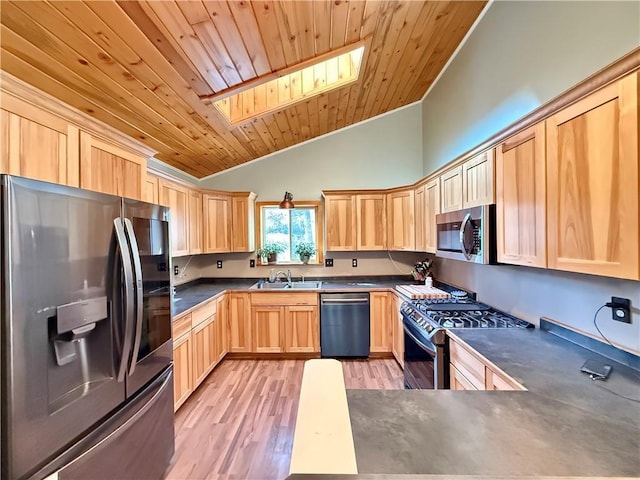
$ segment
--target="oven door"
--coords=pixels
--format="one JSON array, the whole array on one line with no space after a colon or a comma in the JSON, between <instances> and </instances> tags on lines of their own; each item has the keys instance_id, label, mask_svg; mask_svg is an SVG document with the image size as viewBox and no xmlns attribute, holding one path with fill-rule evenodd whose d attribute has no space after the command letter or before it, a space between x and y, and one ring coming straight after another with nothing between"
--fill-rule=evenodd
<instances>
[{"instance_id":1,"label":"oven door","mask_svg":"<svg viewBox=\"0 0 640 480\"><path fill-rule=\"evenodd\" d=\"M403 319L404 333L404 381L405 389L446 389L448 383L446 363L443 346L435 345L425 337L420 328L411 320L405 317Z\"/></svg>"}]
</instances>

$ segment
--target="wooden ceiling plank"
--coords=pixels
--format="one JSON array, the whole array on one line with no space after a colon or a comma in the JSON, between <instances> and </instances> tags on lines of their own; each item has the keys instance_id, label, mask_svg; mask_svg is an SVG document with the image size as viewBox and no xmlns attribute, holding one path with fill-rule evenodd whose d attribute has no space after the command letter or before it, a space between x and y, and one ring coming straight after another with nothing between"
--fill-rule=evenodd
<instances>
[{"instance_id":1,"label":"wooden ceiling plank","mask_svg":"<svg viewBox=\"0 0 640 480\"><path fill-rule=\"evenodd\" d=\"M340 129L346 127L346 115L350 99L350 95L353 89L358 87L349 86L351 87L345 87L340 89L340 97L338 102L338 106L336 114L336 129Z\"/></svg>"},{"instance_id":2,"label":"wooden ceiling plank","mask_svg":"<svg viewBox=\"0 0 640 480\"><path fill-rule=\"evenodd\" d=\"M369 92L375 92L375 96L371 99L371 94L363 113L363 118L369 118L369 116L377 114L388 86L397 74L400 57L405 48L411 34L413 30L414 24L425 4L421 2L409 2L404 4L394 12L394 17L390 27L388 36L397 40L393 41L384 42L383 50L379 64L376 73L376 77Z\"/></svg>"},{"instance_id":3,"label":"wooden ceiling plank","mask_svg":"<svg viewBox=\"0 0 640 480\"><path fill-rule=\"evenodd\" d=\"M252 122L256 131L262 140L265 145L268 152L270 153L276 150L276 146L270 133L265 123L264 118L254 118Z\"/></svg>"},{"instance_id":4,"label":"wooden ceiling plank","mask_svg":"<svg viewBox=\"0 0 640 480\"><path fill-rule=\"evenodd\" d=\"M318 97L312 97L307 103L308 115L308 119L311 136L313 138L319 135L320 128L319 123L319 102Z\"/></svg>"},{"instance_id":5,"label":"wooden ceiling plank","mask_svg":"<svg viewBox=\"0 0 640 480\"><path fill-rule=\"evenodd\" d=\"M353 0L349 2L349 10L347 23L346 38L345 44L349 44L357 41L362 38L361 33L363 27L365 7L367 2L364 0L359 0L353 1Z\"/></svg>"},{"instance_id":6,"label":"wooden ceiling plank","mask_svg":"<svg viewBox=\"0 0 640 480\"><path fill-rule=\"evenodd\" d=\"M312 58L316 55L315 45L314 14L314 9L313 2L309 1L295 1L297 2L292 2L295 10L296 22L298 26L298 37L301 50L301 59L306 60Z\"/></svg>"},{"instance_id":7,"label":"wooden ceiling plank","mask_svg":"<svg viewBox=\"0 0 640 480\"><path fill-rule=\"evenodd\" d=\"M28 20L28 16L14 5L7 2L3 5L3 20L2 29L3 47L15 55L32 64L51 77L61 82L68 82L82 95L109 112L114 112L130 125L146 126L141 128L156 139L165 136L164 131L155 124L147 121L142 112L154 113L143 102L132 96L118 84L112 82L90 63L81 57L83 64L75 61L73 57L80 55L71 55L68 47L61 43L42 26ZM11 27L23 28L38 32L37 37L46 40L40 43L49 51L44 51L24 39L24 33L16 32ZM186 148L191 142L184 132L174 128L177 138L185 137L185 144L172 137L173 145L177 148ZM56 14L51 10L46 19L54 19ZM116 98L110 97L107 92L116 92ZM58 59L50 56L57 53ZM25 2L33 6L36 2ZM55 94L46 89L44 90L55 96ZM160 116L156 121L163 121ZM71 105L77 106L72 100Z\"/></svg>"},{"instance_id":8,"label":"wooden ceiling plank","mask_svg":"<svg viewBox=\"0 0 640 480\"><path fill-rule=\"evenodd\" d=\"M284 109L284 113L287 117L293 138L294 144L297 144L301 142L303 138L301 131L300 124L298 117L298 113L296 108L293 105L285 110Z\"/></svg>"},{"instance_id":9,"label":"wooden ceiling plank","mask_svg":"<svg viewBox=\"0 0 640 480\"><path fill-rule=\"evenodd\" d=\"M313 5L314 25L315 45L315 53L318 55L329 52L331 48L331 1L323 0L325 1L315 1L311 2Z\"/></svg>"},{"instance_id":10,"label":"wooden ceiling plank","mask_svg":"<svg viewBox=\"0 0 640 480\"><path fill-rule=\"evenodd\" d=\"M244 1L230 1L229 6L245 45L255 71L258 76L263 75L272 71L265 47L265 42L261 35L254 10L250 2Z\"/></svg>"},{"instance_id":11,"label":"wooden ceiling plank","mask_svg":"<svg viewBox=\"0 0 640 480\"><path fill-rule=\"evenodd\" d=\"M349 2L344 0L335 0L331 5L331 50L338 48L346 44L347 30L347 22L349 11Z\"/></svg>"},{"instance_id":12,"label":"wooden ceiling plank","mask_svg":"<svg viewBox=\"0 0 640 480\"><path fill-rule=\"evenodd\" d=\"M268 60L272 71L281 70L287 66L283 48L281 35L277 23L274 1L270 0L268 1L257 1L251 2L255 17L257 22L267 55Z\"/></svg>"},{"instance_id":13,"label":"wooden ceiling plank","mask_svg":"<svg viewBox=\"0 0 640 480\"><path fill-rule=\"evenodd\" d=\"M341 89L332 91L328 93L328 110L327 131L330 132L337 130L337 120L338 112L340 108L340 101L342 90L348 90L346 87Z\"/></svg>"},{"instance_id":14,"label":"wooden ceiling plank","mask_svg":"<svg viewBox=\"0 0 640 480\"><path fill-rule=\"evenodd\" d=\"M169 122L184 131L192 141L201 141L207 137L210 131L208 125L202 119L199 123L189 112L193 110L181 101L178 95L166 86L163 80L106 24L84 2L70 1L58 1L51 4L58 12L75 25L77 29L92 40L95 46L81 39L78 48L82 49L81 53L88 57L93 55L93 47L97 52L98 66L105 64L106 68L99 68L111 77L120 78L112 73L114 61L120 64L124 78L120 83L129 93L143 100ZM126 25L121 25L121 30L125 35L131 31L125 29ZM214 137L209 135L209 141L215 141ZM107 48L109 53L105 53L104 48ZM133 79L129 74L133 74ZM130 81L135 78L135 82Z\"/></svg>"},{"instance_id":15,"label":"wooden ceiling plank","mask_svg":"<svg viewBox=\"0 0 640 480\"><path fill-rule=\"evenodd\" d=\"M281 111L275 113L275 119L279 130L286 146L290 146L294 144L293 136L288 121L287 116Z\"/></svg>"},{"instance_id":16,"label":"wooden ceiling plank","mask_svg":"<svg viewBox=\"0 0 640 480\"><path fill-rule=\"evenodd\" d=\"M221 75L229 86L240 85L243 81L231 57L227 51L217 29L211 21L206 21L191 25L193 29L198 36L203 46L216 66Z\"/></svg>"},{"instance_id":17,"label":"wooden ceiling plank","mask_svg":"<svg viewBox=\"0 0 640 480\"><path fill-rule=\"evenodd\" d=\"M318 95L318 108L319 116L318 120L319 126L318 135L322 135L328 133L328 120L329 114L328 95L325 93Z\"/></svg>"},{"instance_id":18,"label":"wooden ceiling plank","mask_svg":"<svg viewBox=\"0 0 640 480\"><path fill-rule=\"evenodd\" d=\"M183 57L187 61L191 61L195 68L215 92L223 90L229 86L218 71L215 65L190 25L175 2L171 1L152 2L146 1L138 1L140 5L147 15L165 37Z\"/></svg>"},{"instance_id":19,"label":"wooden ceiling plank","mask_svg":"<svg viewBox=\"0 0 640 480\"><path fill-rule=\"evenodd\" d=\"M269 153L269 150L264 142L256 130L255 125L251 122L246 122L233 131L237 135L241 135L244 137L244 141L248 143L253 150L254 156L257 158L261 157Z\"/></svg>"},{"instance_id":20,"label":"wooden ceiling plank","mask_svg":"<svg viewBox=\"0 0 640 480\"><path fill-rule=\"evenodd\" d=\"M281 132L277 123L275 114L273 114L263 118L263 120L271 137L273 142L276 146L276 151L284 148L287 146L285 142L284 137Z\"/></svg>"},{"instance_id":21,"label":"wooden ceiling plank","mask_svg":"<svg viewBox=\"0 0 640 480\"><path fill-rule=\"evenodd\" d=\"M238 73L244 82L270 72L268 69L260 73L257 73L250 57L227 2L221 1L210 1L204 0L205 7L209 13L212 21L219 33L224 43L225 47L233 59Z\"/></svg>"},{"instance_id":22,"label":"wooden ceiling plank","mask_svg":"<svg viewBox=\"0 0 640 480\"><path fill-rule=\"evenodd\" d=\"M301 62L301 49L297 39L297 30L295 26L295 12L292 7L293 2L279 1L273 4L275 11L276 22L281 35L281 41L287 66L291 66Z\"/></svg>"},{"instance_id":23,"label":"wooden ceiling plank","mask_svg":"<svg viewBox=\"0 0 640 480\"><path fill-rule=\"evenodd\" d=\"M211 20L209 13L201 0L190 0L188 1L175 1L178 7L190 25L193 26L200 23L206 22L210 22Z\"/></svg>"},{"instance_id":24,"label":"wooden ceiling plank","mask_svg":"<svg viewBox=\"0 0 640 480\"><path fill-rule=\"evenodd\" d=\"M297 115L297 119L301 136L299 140L304 141L311 139L311 133L309 125L309 117L307 105L307 102L301 102L297 104L296 103L295 107Z\"/></svg>"}]
</instances>

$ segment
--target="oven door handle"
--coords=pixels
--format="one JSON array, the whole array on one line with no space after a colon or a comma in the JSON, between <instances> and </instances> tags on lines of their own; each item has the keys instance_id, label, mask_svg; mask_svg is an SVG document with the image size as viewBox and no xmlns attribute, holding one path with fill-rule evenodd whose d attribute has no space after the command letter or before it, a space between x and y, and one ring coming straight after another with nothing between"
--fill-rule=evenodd
<instances>
[{"instance_id":1,"label":"oven door handle","mask_svg":"<svg viewBox=\"0 0 640 480\"><path fill-rule=\"evenodd\" d=\"M431 353L435 356L437 353L437 351L436 346L429 342L429 344L434 347L432 348L431 348L423 343L423 341L419 340L413 333L409 331L408 327L405 325L403 325L404 330L407 335L422 349Z\"/></svg>"},{"instance_id":2,"label":"oven door handle","mask_svg":"<svg viewBox=\"0 0 640 480\"><path fill-rule=\"evenodd\" d=\"M473 254L466 248L465 241L465 231L470 222L471 218L471 214L467 213L464 218L461 224L459 234L459 238L462 252L467 260L471 260Z\"/></svg>"}]
</instances>

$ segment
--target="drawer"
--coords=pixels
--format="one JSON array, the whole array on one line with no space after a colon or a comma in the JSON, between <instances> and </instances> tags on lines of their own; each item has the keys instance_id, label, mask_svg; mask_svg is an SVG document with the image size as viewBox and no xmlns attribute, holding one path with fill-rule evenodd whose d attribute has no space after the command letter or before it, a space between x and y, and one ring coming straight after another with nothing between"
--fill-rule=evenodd
<instances>
[{"instance_id":1,"label":"drawer","mask_svg":"<svg viewBox=\"0 0 640 480\"><path fill-rule=\"evenodd\" d=\"M450 349L450 363L466 377L478 390L485 390L485 364L462 345L450 339L449 345Z\"/></svg>"},{"instance_id":2,"label":"drawer","mask_svg":"<svg viewBox=\"0 0 640 480\"><path fill-rule=\"evenodd\" d=\"M217 301L210 301L210 302L198 308L192 312L192 326L194 327L202 322L207 319L216 314L217 310Z\"/></svg>"},{"instance_id":3,"label":"drawer","mask_svg":"<svg viewBox=\"0 0 640 480\"><path fill-rule=\"evenodd\" d=\"M187 314L177 319L172 322L172 335L174 340L178 338L182 335L190 331L192 322L192 314Z\"/></svg>"},{"instance_id":4,"label":"drawer","mask_svg":"<svg viewBox=\"0 0 640 480\"><path fill-rule=\"evenodd\" d=\"M523 386L518 383L510 378L509 378L502 372L496 372L488 368L487 367L486 374L486 390L515 390L519 391L526 390Z\"/></svg>"},{"instance_id":5,"label":"drawer","mask_svg":"<svg viewBox=\"0 0 640 480\"><path fill-rule=\"evenodd\" d=\"M294 293L289 291L287 292L278 292L252 293L250 296L252 305L275 305L279 306L286 305L318 305L318 294L309 292L301 293Z\"/></svg>"},{"instance_id":6,"label":"drawer","mask_svg":"<svg viewBox=\"0 0 640 480\"><path fill-rule=\"evenodd\" d=\"M450 364L450 390L469 390L473 391L478 389L473 383L452 364Z\"/></svg>"}]
</instances>

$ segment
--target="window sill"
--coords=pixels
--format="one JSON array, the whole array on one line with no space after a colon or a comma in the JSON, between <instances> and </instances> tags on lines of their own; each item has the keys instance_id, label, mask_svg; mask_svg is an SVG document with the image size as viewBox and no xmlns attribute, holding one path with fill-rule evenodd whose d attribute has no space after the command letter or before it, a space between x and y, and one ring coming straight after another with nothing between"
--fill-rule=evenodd
<instances>
[{"instance_id":1,"label":"window sill","mask_svg":"<svg viewBox=\"0 0 640 480\"><path fill-rule=\"evenodd\" d=\"M309 262L306 264L300 261L294 261L284 262L284 261L269 263L264 263L258 260L257 265L260 266L269 266L273 267L280 266L301 266L305 265L312 266L316 266L323 265L323 263L318 261L314 262Z\"/></svg>"}]
</instances>

